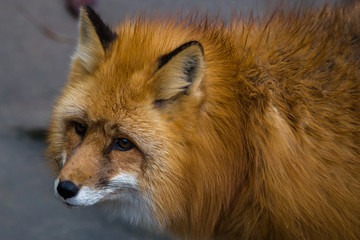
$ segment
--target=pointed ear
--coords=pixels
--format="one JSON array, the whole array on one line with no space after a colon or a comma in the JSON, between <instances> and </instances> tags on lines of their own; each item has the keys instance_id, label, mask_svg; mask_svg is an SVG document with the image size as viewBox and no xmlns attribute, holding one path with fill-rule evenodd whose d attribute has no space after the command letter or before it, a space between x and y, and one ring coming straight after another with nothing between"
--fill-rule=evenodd
<instances>
[{"instance_id":1,"label":"pointed ear","mask_svg":"<svg viewBox=\"0 0 360 240\"><path fill-rule=\"evenodd\" d=\"M116 34L106 25L92 8L88 7L82 7L80 14L80 20L79 37L77 49L74 56L74 60L78 59L87 72L91 73L96 67L105 57L105 51L111 42L117 38Z\"/></svg>"},{"instance_id":2,"label":"pointed ear","mask_svg":"<svg viewBox=\"0 0 360 240\"><path fill-rule=\"evenodd\" d=\"M159 68L155 75L155 84L156 96L155 105L162 105L168 102L172 102L183 95L195 95L200 93L199 86L204 75L205 71L205 64L204 51L202 45L196 41L192 41L182 45L171 52L158 59Z\"/></svg>"}]
</instances>

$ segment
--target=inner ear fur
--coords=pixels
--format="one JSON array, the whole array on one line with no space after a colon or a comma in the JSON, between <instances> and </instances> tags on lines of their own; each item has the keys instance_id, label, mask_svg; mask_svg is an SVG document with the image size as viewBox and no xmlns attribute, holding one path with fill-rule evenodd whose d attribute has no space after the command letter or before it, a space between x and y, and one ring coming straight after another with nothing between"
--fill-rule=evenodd
<instances>
[{"instance_id":1,"label":"inner ear fur","mask_svg":"<svg viewBox=\"0 0 360 240\"><path fill-rule=\"evenodd\" d=\"M75 62L77 59L87 72L91 73L105 57L105 50L109 47L110 43L116 39L117 35L104 23L100 17L92 8L88 7L82 7L81 9L79 23L79 37L77 49L73 58Z\"/></svg>"},{"instance_id":2,"label":"inner ear fur","mask_svg":"<svg viewBox=\"0 0 360 240\"><path fill-rule=\"evenodd\" d=\"M192 41L184 44L167 54L158 59L158 70L155 74L155 85L156 97L155 103L159 104L159 103L163 104L170 100L175 100L180 96L184 94L189 95L193 95L199 93L199 86L204 75L205 69L205 64L204 51L202 45L196 41Z\"/></svg>"}]
</instances>

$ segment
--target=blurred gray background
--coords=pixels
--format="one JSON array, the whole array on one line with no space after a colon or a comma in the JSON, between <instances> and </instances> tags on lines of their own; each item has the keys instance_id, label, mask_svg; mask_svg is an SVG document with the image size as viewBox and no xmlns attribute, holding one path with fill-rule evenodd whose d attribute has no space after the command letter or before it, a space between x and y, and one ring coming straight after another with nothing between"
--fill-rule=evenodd
<instances>
[{"instance_id":1,"label":"blurred gray background","mask_svg":"<svg viewBox=\"0 0 360 240\"><path fill-rule=\"evenodd\" d=\"M165 236L159 236L129 225L119 219L111 217L96 206L82 209L69 209L53 196L53 177L50 165L43 156L46 145L44 141L51 109L65 82L69 70L70 58L75 47L77 34L77 20L69 14L65 7L65 1L32 0L28 1L0 0L0 170L0 239L124 239L170 239ZM261 0L256 1L246 0L140 0L125 1L119 0L98 0L94 6L95 10L99 12L105 22L114 25L126 17L134 16L139 12L165 14L173 12L194 10L207 11L211 14L219 14L226 17L235 9L241 11L247 16L253 8L260 14L273 5L275 1ZM317 5L339 3L344 3L344 1L327 1L304 1L306 5L313 2Z\"/></svg>"}]
</instances>

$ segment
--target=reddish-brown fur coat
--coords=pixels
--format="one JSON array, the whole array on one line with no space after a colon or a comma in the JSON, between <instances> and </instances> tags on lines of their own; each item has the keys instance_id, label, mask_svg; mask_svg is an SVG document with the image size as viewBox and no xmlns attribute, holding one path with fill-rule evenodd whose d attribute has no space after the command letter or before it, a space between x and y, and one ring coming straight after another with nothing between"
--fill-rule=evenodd
<instances>
[{"instance_id":1,"label":"reddish-brown fur coat","mask_svg":"<svg viewBox=\"0 0 360 240\"><path fill-rule=\"evenodd\" d=\"M117 28L117 39L106 52L106 57L92 75L84 77L84 72L75 59L69 81L55 113L50 139L49 156L56 157L62 150L62 132L58 118L60 110L72 95L79 96L76 103L88 109L88 118L95 122L110 122L119 124L139 137L145 160L141 165L141 188L149 197L154 205L154 213L161 226L180 236L195 239L221 238L228 239L360 239L360 21L358 8L351 12L326 9L319 13L310 11L286 14L280 11L267 20L235 21L227 26L218 21L212 22L208 19L188 19L179 23L171 20L127 21ZM199 87L201 94L184 96L180 101L163 109L153 108L156 85L155 73L157 59L184 43L193 40L199 41L203 46L206 65L206 71Z\"/></svg>"}]
</instances>

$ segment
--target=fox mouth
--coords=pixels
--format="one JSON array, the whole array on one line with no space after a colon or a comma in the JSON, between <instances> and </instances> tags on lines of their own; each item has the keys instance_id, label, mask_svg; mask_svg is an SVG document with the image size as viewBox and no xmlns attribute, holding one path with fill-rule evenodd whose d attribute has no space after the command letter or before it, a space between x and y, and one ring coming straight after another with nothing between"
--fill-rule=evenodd
<instances>
[{"instance_id":1,"label":"fox mouth","mask_svg":"<svg viewBox=\"0 0 360 240\"><path fill-rule=\"evenodd\" d=\"M63 202L67 207L72 208L77 208L81 206L78 205L74 205L67 202L66 201L65 199Z\"/></svg>"}]
</instances>

